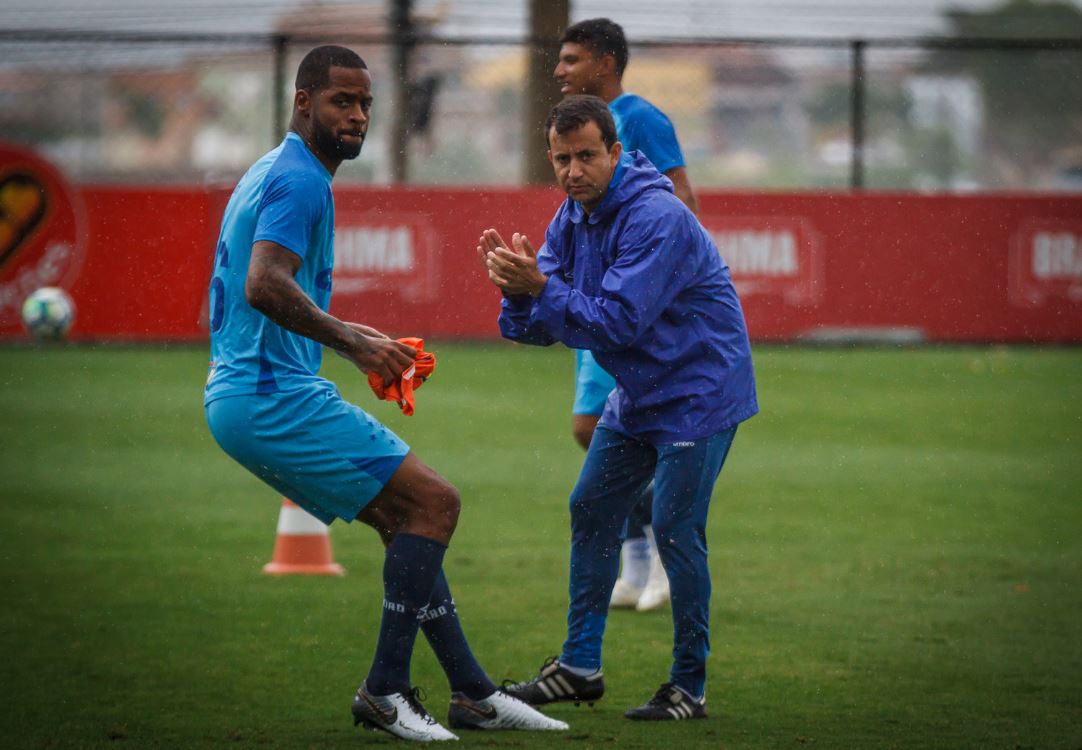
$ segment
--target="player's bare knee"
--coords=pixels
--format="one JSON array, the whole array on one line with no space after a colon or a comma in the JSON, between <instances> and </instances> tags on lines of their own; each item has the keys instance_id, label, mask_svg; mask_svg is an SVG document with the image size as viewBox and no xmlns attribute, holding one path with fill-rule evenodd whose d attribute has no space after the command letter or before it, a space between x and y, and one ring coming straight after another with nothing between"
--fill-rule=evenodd
<instances>
[{"instance_id":1,"label":"player's bare knee","mask_svg":"<svg viewBox=\"0 0 1082 750\"><path fill-rule=\"evenodd\" d=\"M588 450L591 441L597 425L599 421L599 417L593 415L573 414L572 419L572 433L575 440L584 450Z\"/></svg>"},{"instance_id":2,"label":"player's bare knee","mask_svg":"<svg viewBox=\"0 0 1082 750\"><path fill-rule=\"evenodd\" d=\"M450 539L457 525L461 503L459 493L455 487L438 476L435 481L429 482L422 488L418 488L413 495L412 512L406 526L424 535L446 541Z\"/></svg>"},{"instance_id":3,"label":"player's bare knee","mask_svg":"<svg viewBox=\"0 0 1082 750\"><path fill-rule=\"evenodd\" d=\"M594 430L591 428L581 428L577 426L573 428L573 436L576 441L584 450L588 450L590 442L592 438Z\"/></svg>"},{"instance_id":4,"label":"player's bare knee","mask_svg":"<svg viewBox=\"0 0 1082 750\"><path fill-rule=\"evenodd\" d=\"M372 526L378 535L384 547L389 546L398 530L397 523L393 525L388 525Z\"/></svg>"},{"instance_id":5,"label":"player's bare knee","mask_svg":"<svg viewBox=\"0 0 1082 750\"><path fill-rule=\"evenodd\" d=\"M383 505L394 502L392 498L381 498L372 502L358 513L355 519L374 529L380 537L384 545L388 545L401 526L401 518Z\"/></svg>"},{"instance_id":6,"label":"player's bare knee","mask_svg":"<svg viewBox=\"0 0 1082 750\"><path fill-rule=\"evenodd\" d=\"M461 498L457 489L449 483L444 482L438 494L435 513L444 523L448 536L452 535L457 525L461 507Z\"/></svg>"}]
</instances>

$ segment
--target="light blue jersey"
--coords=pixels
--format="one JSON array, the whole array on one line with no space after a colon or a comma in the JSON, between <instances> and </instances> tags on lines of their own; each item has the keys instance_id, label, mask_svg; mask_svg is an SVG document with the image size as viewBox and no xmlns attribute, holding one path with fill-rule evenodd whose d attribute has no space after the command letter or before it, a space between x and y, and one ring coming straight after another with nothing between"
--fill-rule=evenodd
<instances>
[{"instance_id":1,"label":"light blue jersey","mask_svg":"<svg viewBox=\"0 0 1082 750\"><path fill-rule=\"evenodd\" d=\"M334 384L318 376L322 355L321 344L282 328L249 305L244 292L253 243L263 240L274 242L299 256L303 260L294 278L307 296L326 312L330 302L333 261L334 209L330 174L295 133L290 132L280 146L257 161L239 182L225 210L210 289L211 364L204 401L208 424L217 442L230 456L277 491L326 524L337 518L350 521L381 491L409 453L409 445L361 409L343 400Z\"/></svg>"},{"instance_id":2,"label":"light blue jersey","mask_svg":"<svg viewBox=\"0 0 1082 750\"><path fill-rule=\"evenodd\" d=\"M600 416L603 412L609 395L616 385L615 379L598 364L592 353L587 350L575 350L576 360L576 377L575 398L572 411L574 415Z\"/></svg>"},{"instance_id":3,"label":"light blue jersey","mask_svg":"<svg viewBox=\"0 0 1082 750\"><path fill-rule=\"evenodd\" d=\"M609 103L609 108L615 122L618 139L621 143L624 151L640 150L650 161L659 172L663 173L686 165L672 122L660 109L641 97L626 92Z\"/></svg>"},{"instance_id":4,"label":"light blue jersey","mask_svg":"<svg viewBox=\"0 0 1082 750\"><path fill-rule=\"evenodd\" d=\"M211 360L205 395L205 404L226 396L276 393L314 382L321 365L322 351L318 342L285 330L248 305L245 295L245 282L254 241L269 240L297 254L303 261L295 277L302 290L324 311L330 302L333 259L334 211L331 189L332 176L296 134L290 132L279 146L256 162L241 179L226 207L215 256L209 298L211 345Z\"/></svg>"}]
</instances>

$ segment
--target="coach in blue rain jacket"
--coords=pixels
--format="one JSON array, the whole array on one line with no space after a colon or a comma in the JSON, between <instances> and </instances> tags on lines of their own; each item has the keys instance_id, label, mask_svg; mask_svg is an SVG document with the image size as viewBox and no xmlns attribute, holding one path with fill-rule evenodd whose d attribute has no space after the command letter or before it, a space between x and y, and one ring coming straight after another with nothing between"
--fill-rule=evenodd
<instances>
[{"instance_id":1,"label":"coach in blue rain jacket","mask_svg":"<svg viewBox=\"0 0 1082 750\"><path fill-rule=\"evenodd\" d=\"M509 246L493 229L483 232L477 250L491 280L505 293L498 325L504 338L544 346L559 341L572 348L589 350L618 383L608 400L571 499L572 543L568 636L558 662L547 663L536 678L512 687L514 694L533 703L596 699L601 694L601 647L610 593L617 574L622 527L633 503L651 479L655 479L654 530L672 592L674 627L674 662L670 678L647 703L626 712L632 719L678 719L704 717L710 583L706 559L705 524L711 493L740 423L758 412L750 347L742 310L728 270L706 230L674 194L672 184L638 152L622 153L608 107L595 96L572 96L555 106L546 123L550 159L558 182L568 195L546 232L545 243L536 255L526 237L515 233Z\"/></svg>"}]
</instances>

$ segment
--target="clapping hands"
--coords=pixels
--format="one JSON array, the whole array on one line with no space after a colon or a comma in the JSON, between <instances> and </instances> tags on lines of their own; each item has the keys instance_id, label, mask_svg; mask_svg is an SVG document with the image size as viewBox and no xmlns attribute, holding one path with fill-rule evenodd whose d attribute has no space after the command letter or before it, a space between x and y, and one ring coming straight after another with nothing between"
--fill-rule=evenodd
<instances>
[{"instance_id":1,"label":"clapping hands","mask_svg":"<svg viewBox=\"0 0 1082 750\"><path fill-rule=\"evenodd\" d=\"M525 235L518 233L512 234L512 242L510 246L506 243L495 229L487 229L482 234L476 249L480 260L485 264L489 280L507 296L529 295L533 297L539 296L549 278L537 269L536 251Z\"/></svg>"}]
</instances>

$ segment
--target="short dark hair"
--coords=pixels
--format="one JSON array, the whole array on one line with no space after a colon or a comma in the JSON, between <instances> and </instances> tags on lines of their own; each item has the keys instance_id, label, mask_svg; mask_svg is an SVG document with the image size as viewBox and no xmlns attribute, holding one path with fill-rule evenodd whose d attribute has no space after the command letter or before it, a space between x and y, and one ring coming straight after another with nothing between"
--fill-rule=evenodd
<instances>
[{"instance_id":1,"label":"short dark hair","mask_svg":"<svg viewBox=\"0 0 1082 750\"><path fill-rule=\"evenodd\" d=\"M345 47L334 45L323 45L315 48L308 52L300 63L295 80L295 89L312 91L326 86L329 81L329 72L331 67L340 67L354 69L367 69L367 65L357 53Z\"/></svg>"},{"instance_id":2,"label":"short dark hair","mask_svg":"<svg viewBox=\"0 0 1082 750\"><path fill-rule=\"evenodd\" d=\"M549 142L549 133L554 128L557 134L562 135L584 126L591 121L597 124L606 147L610 150L617 140L616 126L608 106L601 98L590 95L573 95L565 98L552 108L545 123L546 142Z\"/></svg>"},{"instance_id":3,"label":"short dark hair","mask_svg":"<svg viewBox=\"0 0 1082 750\"><path fill-rule=\"evenodd\" d=\"M628 47L626 38L622 27L608 18L597 18L581 21L567 28L560 40L560 44L569 43L580 44L590 50L594 56L613 55L616 65L616 75L621 78L628 62Z\"/></svg>"}]
</instances>

